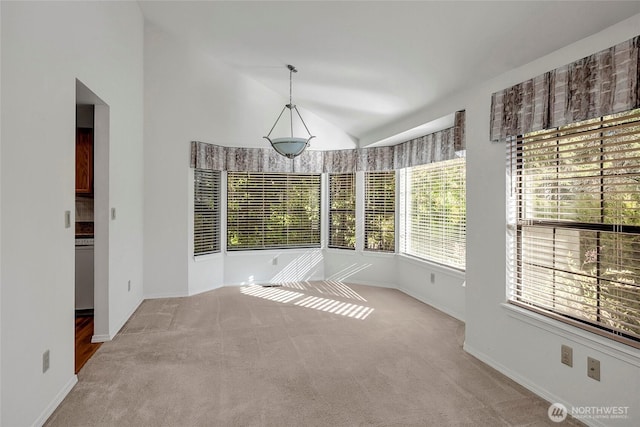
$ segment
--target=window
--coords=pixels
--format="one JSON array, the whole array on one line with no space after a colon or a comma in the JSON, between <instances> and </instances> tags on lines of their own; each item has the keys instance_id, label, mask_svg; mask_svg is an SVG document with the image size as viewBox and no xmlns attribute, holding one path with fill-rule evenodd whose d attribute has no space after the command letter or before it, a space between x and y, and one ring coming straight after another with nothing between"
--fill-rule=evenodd
<instances>
[{"instance_id":1,"label":"window","mask_svg":"<svg viewBox=\"0 0 640 427\"><path fill-rule=\"evenodd\" d=\"M402 169L400 177L400 228L400 252L459 269L465 270L466 236L465 157Z\"/></svg>"},{"instance_id":2,"label":"window","mask_svg":"<svg viewBox=\"0 0 640 427\"><path fill-rule=\"evenodd\" d=\"M220 251L220 171L196 169L194 171L194 255L203 255L218 252Z\"/></svg>"},{"instance_id":3,"label":"window","mask_svg":"<svg viewBox=\"0 0 640 427\"><path fill-rule=\"evenodd\" d=\"M555 129L527 134L511 142L508 153L511 177L510 217L511 251L511 276L509 299L513 303L631 345L640 346L640 109L629 112L586 121Z\"/></svg>"},{"instance_id":4,"label":"window","mask_svg":"<svg viewBox=\"0 0 640 427\"><path fill-rule=\"evenodd\" d=\"M320 174L255 173L247 172L228 172L227 230L227 250L234 250L307 247L320 247Z\"/></svg>"},{"instance_id":5,"label":"window","mask_svg":"<svg viewBox=\"0 0 640 427\"><path fill-rule=\"evenodd\" d=\"M329 241L328 246L332 248L351 249L355 249L355 242L356 238L355 227L355 200L356 194L355 177L355 173L346 173L342 174L329 174Z\"/></svg>"},{"instance_id":6,"label":"window","mask_svg":"<svg viewBox=\"0 0 640 427\"><path fill-rule=\"evenodd\" d=\"M364 250L392 252L395 251L395 171L390 171L386 172L365 172L365 224L364 235L365 239L364 246Z\"/></svg>"}]
</instances>

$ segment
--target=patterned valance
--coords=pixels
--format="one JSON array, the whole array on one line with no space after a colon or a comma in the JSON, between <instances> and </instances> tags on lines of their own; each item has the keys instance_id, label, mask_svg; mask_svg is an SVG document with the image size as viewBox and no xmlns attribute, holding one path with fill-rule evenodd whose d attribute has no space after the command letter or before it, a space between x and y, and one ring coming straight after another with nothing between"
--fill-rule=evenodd
<instances>
[{"instance_id":1,"label":"patterned valance","mask_svg":"<svg viewBox=\"0 0 640 427\"><path fill-rule=\"evenodd\" d=\"M493 94L492 99L490 125L490 141L502 141L511 137L539 130L553 128L579 121L624 111L640 107L640 35L627 41Z\"/></svg>"},{"instance_id":2,"label":"patterned valance","mask_svg":"<svg viewBox=\"0 0 640 427\"><path fill-rule=\"evenodd\" d=\"M287 159L270 148L250 148L224 147L197 141L191 142L191 168L233 171L318 173L326 172L333 173L348 173L358 171L386 171L456 158L456 151L465 150L465 111L458 111L455 116L453 127L399 144L391 146L325 151L317 151L307 150L293 160Z\"/></svg>"}]
</instances>

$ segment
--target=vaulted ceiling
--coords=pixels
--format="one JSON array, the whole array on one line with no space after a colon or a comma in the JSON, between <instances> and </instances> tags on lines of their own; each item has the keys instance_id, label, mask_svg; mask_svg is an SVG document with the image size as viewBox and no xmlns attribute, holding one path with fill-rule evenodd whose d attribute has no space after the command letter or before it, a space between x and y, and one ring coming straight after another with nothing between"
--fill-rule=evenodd
<instances>
[{"instance_id":1,"label":"vaulted ceiling","mask_svg":"<svg viewBox=\"0 0 640 427\"><path fill-rule=\"evenodd\" d=\"M177 37L203 50L235 71L247 75L283 96L289 96L287 63L295 65L299 71L294 77L294 101L334 124L356 138L361 138L381 127L426 107L449 94L489 79L590 35L640 12L640 1L456 2L452 1L432 2L326 2L219 1L201 2L177 1L139 1L140 6L146 19Z\"/></svg>"}]
</instances>

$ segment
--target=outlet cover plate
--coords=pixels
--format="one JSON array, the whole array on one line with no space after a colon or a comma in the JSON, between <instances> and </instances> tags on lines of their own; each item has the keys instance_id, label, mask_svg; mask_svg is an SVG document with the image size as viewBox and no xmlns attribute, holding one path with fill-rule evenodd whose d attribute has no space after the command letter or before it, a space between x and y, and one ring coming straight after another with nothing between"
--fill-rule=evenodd
<instances>
[{"instance_id":1,"label":"outlet cover plate","mask_svg":"<svg viewBox=\"0 0 640 427\"><path fill-rule=\"evenodd\" d=\"M596 359L589 357L588 356L587 363L587 376L595 380L600 381L600 361Z\"/></svg>"},{"instance_id":2,"label":"outlet cover plate","mask_svg":"<svg viewBox=\"0 0 640 427\"><path fill-rule=\"evenodd\" d=\"M50 364L50 352L51 351L47 350L43 353L42 360L42 372L44 373L49 370Z\"/></svg>"}]
</instances>

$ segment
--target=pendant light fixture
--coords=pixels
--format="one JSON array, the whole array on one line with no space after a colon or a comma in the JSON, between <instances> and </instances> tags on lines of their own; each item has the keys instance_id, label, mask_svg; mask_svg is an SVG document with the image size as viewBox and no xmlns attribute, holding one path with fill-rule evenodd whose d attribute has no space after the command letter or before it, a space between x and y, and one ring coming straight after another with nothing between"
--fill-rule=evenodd
<instances>
[{"instance_id":1,"label":"pendant light fixture","mask_svg":"<svg viewBox=\"0 0 640 427\"><path fill-rule=\"evenodd\" d=\"M297 108L292 102L292 73L298 72L294 65L286 65L290 73L290 91L289 104L285 105L269 133L264 138L268 140L274 149L280 154L288 158L292 159L301 154L308 146L311 139L316 136L312 136ZM286 109L289 109L291 135L289 136L271 139L270 136ZM308 137L294 137L293 128L293 123L294 117L293 113L294 109L308 134Z\"/></svg>"}]
</instances>

